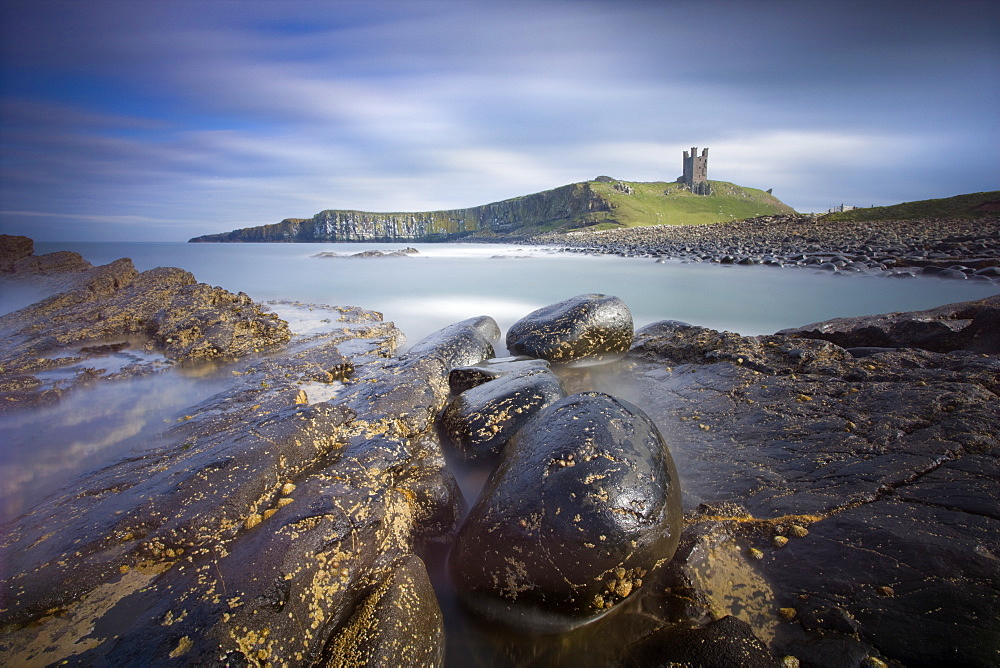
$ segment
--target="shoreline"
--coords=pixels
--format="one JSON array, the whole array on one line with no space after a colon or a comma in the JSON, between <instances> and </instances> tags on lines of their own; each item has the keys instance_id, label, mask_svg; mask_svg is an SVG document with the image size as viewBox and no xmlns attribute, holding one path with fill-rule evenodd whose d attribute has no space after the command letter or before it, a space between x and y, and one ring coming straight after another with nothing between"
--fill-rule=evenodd
<instances>
[{"instance_id":1,"label":"shoreline","mask_svg":"<svg viewBox=\"0 0 1000 668\"><path fill-rule=\"evenodd\" d=\"M622 256L726 264L806 267L836 273L865 273L900 278L927 274L949 279L985 281L1000 285L1000 219L993 217L970 220L911 220L868 222L829 222L813 215L787 215L783 214L709 225L687 226L664 225L563 233L547 233L500 239L466 239L470 242L514 244L522 243L559 248L563 252L618 255Z\"/></svg>"}]
</instances>

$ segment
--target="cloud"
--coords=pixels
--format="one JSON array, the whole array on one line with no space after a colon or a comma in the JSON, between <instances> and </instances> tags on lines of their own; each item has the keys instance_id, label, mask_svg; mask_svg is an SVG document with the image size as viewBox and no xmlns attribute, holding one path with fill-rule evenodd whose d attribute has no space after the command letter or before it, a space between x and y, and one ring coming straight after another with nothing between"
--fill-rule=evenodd
<instances>
[{"instance_id":1,"label":"cloud","mask_svg":"<svg viewBox=\"0 0 1000 668\"><path fill-rule=\"evenodd\" d=\"M709 176L768 189L802 210L858 198L873 203L991 188L1000 177L992 150L1000 130L993 110L1000 91L996 10L986 3L945 4L763 3L422 2L418 3L169 3L135 2L8 3L0 13L3 98L0 108L0 202L7 211L50 211L56 216L163 221L156 233L178 238L312 214L322 209L419 210L471 206L607 174L629 180L673 180L680 172L680 152L693 144L712 147ZM4 214L0 224L15 227L28 219Z\"/></svg>"}]
</instances>

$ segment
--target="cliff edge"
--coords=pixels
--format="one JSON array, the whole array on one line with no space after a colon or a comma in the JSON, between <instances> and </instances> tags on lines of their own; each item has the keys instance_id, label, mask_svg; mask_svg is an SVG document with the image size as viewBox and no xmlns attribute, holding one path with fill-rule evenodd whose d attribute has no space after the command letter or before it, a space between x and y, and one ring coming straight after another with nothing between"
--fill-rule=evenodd
<instances>
[{"instance_id":1,"label":"cliff edge","mask_svg":"<svg viewBox=\"0 0 1000 668\"><path fill-rule=\"evenodd\" d=\"M275 224L245 228L193 238L190 242L354 242L447 241L468 237L492 238L505 235L574 230L587 227L596 229L664 224L704 224L778 213L793 213L792 209L768 193L723 182L712 182L712 196L702 196L693 193L681 184L660 182L642 183L618 181L610 177L599 177L593 181L571 184L550 190L470 208L424 212L368 212L352 210L325 210L308 219L289 218Z\"/></svg>"}]
</instances>

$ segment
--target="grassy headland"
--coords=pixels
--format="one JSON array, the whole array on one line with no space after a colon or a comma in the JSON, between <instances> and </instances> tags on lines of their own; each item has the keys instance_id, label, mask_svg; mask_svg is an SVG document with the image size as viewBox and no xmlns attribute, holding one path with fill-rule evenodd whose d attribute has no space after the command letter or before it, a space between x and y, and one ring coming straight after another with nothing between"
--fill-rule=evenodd
<instances>
[{"instance_id":1,"label":"grassy headland","mask_svg":"<svg viewBox=\"0 0 1000 668\"><path fill-rule=\"evenodd\" d=\"M695 225L732 221L758 216L795 213L792 209L768 193L726 182L710 181L713 195L696 195L680 184L667 182L623 182L605 176L593 180L470 208L427 212L368 212L332 209L323 211L308 219L286 219L276 224L245 228L226 233L207 235L191 240L203 242L276 242L397 241L447 241L462 238L496 238L578 230L584 228L596 230L661 225Z\"/></svg>"},{"instance_id":2,"label":"grassy headland","mask_svg":"<svg viewBox=\"0 0 1000 668\"><path fill-rule=\"evenodd\" d=\"M607 220L602 222L604 227L632 227L661 224L686 225L716 223L782 213L795 213L793 209L767 192L722 181L710 181L712 194L705 196L694 194L680 183L660 182L639 183L635 182L591 182L591 188L610 203L611 211L607 213ZM631 194L616 186L621 183L631 189Z\"/></svg>"},{"instance_id":3,"label":"grassy headland","mask_svg":"<svg viewBox=\"0 0 1000 668\"><path fill-rule=\"evenodd\" d=\"M823 219L830 221L865 221L963 219L977 219L1000 214L1000 191L987 191L937 199L932 199L901 203L897 205L856 209L848 211L828 214Z\"/></svg>"}]
</instances>

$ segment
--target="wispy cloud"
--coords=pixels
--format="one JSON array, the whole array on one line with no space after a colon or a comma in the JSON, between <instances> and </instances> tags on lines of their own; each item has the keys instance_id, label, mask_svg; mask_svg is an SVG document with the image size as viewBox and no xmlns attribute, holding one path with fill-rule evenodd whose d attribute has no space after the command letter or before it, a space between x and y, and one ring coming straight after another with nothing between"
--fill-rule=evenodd
<instances>
[{"instance_id":1,"label":"wispy cloud","mask_svg":"<svg viewBox=\"0 0 1000 668\"><path fill-rule=\"evenodd\" d=\"M322 209L421 210L480 204L606 174L630 180L672 180L680 172L680 152L692 145L711 146L710 177L768 189L803 211L847 201L875 204L995 188L1000 176L994 152L1000 130L994 109L1000 94L1000 15L986 2L909 4L805 3L494 2L182 3L98 2L6 3L0 11L0 93L0 227L54 237L68 228L46 227L42 220L78 220L72 234L176 239L311 214ZM51 212L46 218L16 212Z\"/></svg>"}]
</instances>

